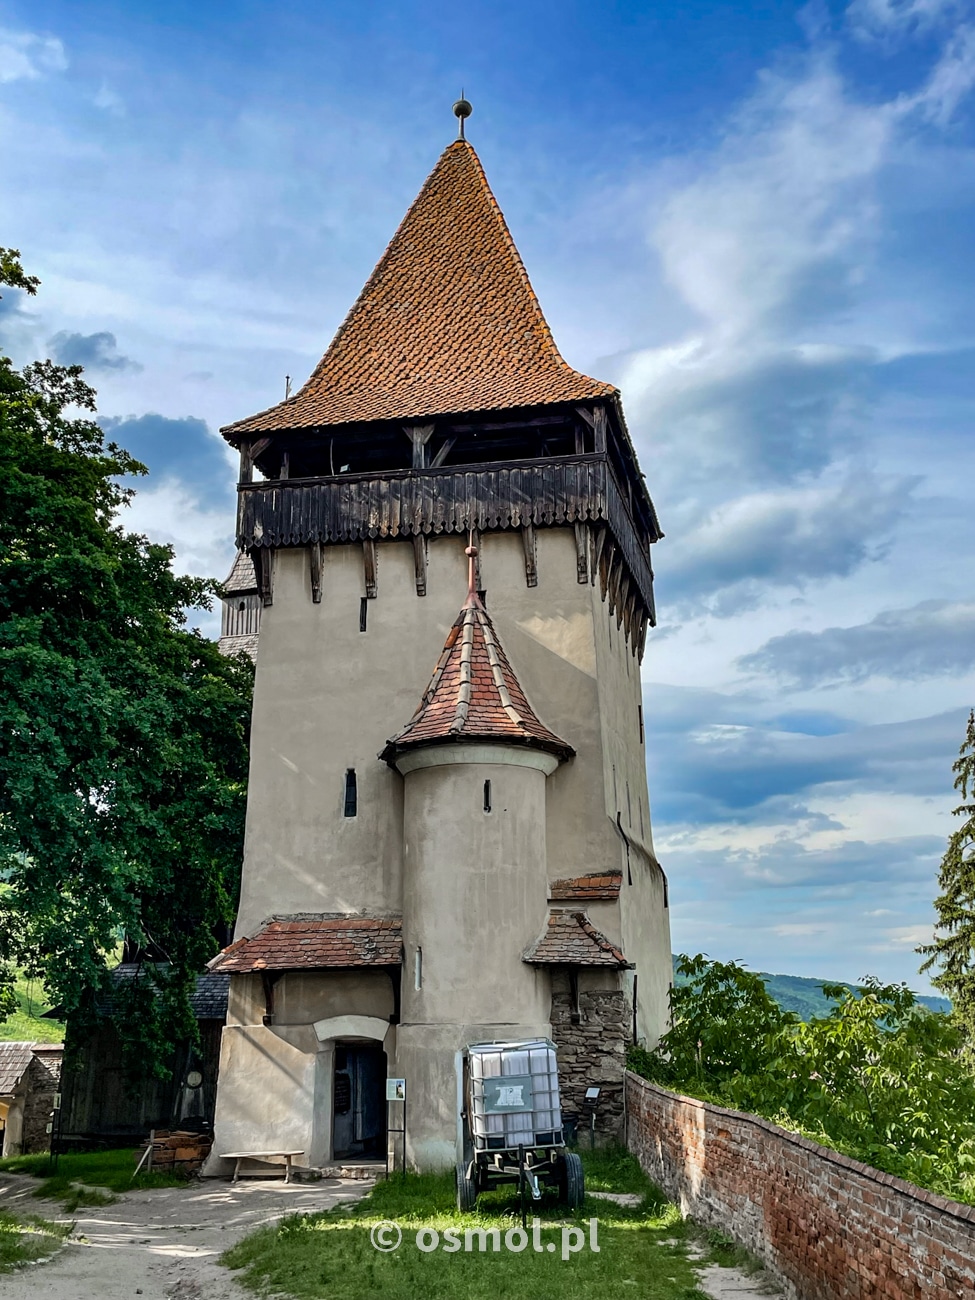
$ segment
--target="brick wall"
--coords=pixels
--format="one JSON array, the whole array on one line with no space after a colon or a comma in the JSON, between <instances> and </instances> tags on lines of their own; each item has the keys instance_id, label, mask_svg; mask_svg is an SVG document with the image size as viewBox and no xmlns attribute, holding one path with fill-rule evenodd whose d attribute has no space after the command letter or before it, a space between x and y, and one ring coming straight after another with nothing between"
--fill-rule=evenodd
<instances>
[{"instance_id":1,"label":"brick wall","mask_svg":"<svg viewBox=\"0 0 975 1300\"><path fill-rule=\"evenodd\" d=\"M975 1300L975 1208L953 1202L843 1156L762 1119L679 1096L627 1072L626 1079L627 1143L651 1179L699 1223L722 1229L762 1259L795 1300Z\"/></svg>"}]
</instances>

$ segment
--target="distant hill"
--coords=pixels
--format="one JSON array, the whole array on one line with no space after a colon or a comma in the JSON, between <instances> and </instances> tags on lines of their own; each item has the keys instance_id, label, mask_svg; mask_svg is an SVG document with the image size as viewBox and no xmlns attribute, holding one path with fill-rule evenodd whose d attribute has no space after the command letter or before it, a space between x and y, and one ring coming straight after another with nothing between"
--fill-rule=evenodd
<instances>
[{"instance_id":1,"label":"distant hill","mask_svg":"<svg viewBox=\"0 0 975 1300\"><path fill-rule=\"evenodd\" d=\"M842 981L826 980L788 975L757 972L764 981L770 994L784 1010L793 1011L806 1021L817 1015L827 1014L833 1005L822 993L822 984L827 983L843 983ZM950 1002L946 999L934 996L918 995L918 1002L934 1011L945 1012L950 1011ZM681 984L689 981L675 974L675 982ZM851 989L857 989L856 985L844 984Z\"/></svg>"},{"instance_id":2,"label":"distant hill","mask_svg":"<svg viewBox=\"0 0 975 1300\"><path fill-rule=\"evenodd\" d=\"M51 1008L38 984L20 976L14 984L19 1009L0 1024L0 1041L29 1041L62 1042L64 1037L64 1025L56 1021L42 1018L44 1013Z\"/></svg>"}]
</instances>

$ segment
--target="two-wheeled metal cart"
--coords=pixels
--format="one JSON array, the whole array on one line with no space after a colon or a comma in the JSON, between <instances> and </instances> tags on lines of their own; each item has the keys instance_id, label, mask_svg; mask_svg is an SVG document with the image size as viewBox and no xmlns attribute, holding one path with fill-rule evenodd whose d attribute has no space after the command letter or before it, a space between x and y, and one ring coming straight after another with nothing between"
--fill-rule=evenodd
<instances>
[{"instance_id":1,"label":"two-wheeled metal cart","mask_svg":"<svg viewBox=\"0 0 975 1300\"><path fill-rule=\"evenodd\" d=\"M557 1188L560 1200L570 1209L580 1208L584 1197L584 1173L579 1155L566 1149L562 1124L556 1046L546 1038L520 1042L496 1042L470 1045L465 1062L464 1160L457 1167L457 1204L461 1210L473 1209L479 1193L503 1184L518 1184L523 1207L526 1193L534 1200L540 1199L543 1184Z\"/></svg>"}]
</instances>

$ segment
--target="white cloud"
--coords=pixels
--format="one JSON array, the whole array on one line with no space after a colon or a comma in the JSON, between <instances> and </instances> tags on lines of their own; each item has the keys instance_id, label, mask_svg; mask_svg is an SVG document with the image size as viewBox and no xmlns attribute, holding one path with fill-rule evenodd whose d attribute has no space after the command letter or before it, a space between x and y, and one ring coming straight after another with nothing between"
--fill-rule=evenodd
<instances>
[{"instance_id":1,"label":"white cloud","mask_svg":"<svg viewBox=\"0 0 975 1300\"><path fill-rule=\"evenodd\" d=\"M975 27L966 26L959 29L948 44L925 86L916 95L900 100L899 107L903 110L918 109L925 120L945 127L954 116L959 106L975 85Z\"/></svg>"},{"instance_id":2,"label":"white cloud","mask_svg":"<svg viewBox=\"0 0 975 1300\"><path fill-rule=\"evenodd\" d=\"M62 72L67 68L68 63L63 44L59 39L34 33L0 28L0 83L26 79L37 79L48 74Z\"/></svg>"},{"instance_id":3,"label":"white cloud","mask_svg":"<svg viewBox=\"0 0 975 1300\"><path fill-rule=\"evenodd\" d=\"M679 553L671 558L664 573L678 600L706 600L712 613L725 617L752 607L772 589L786 587L801 588L811 580L848 575L865 562L883 557L886 540L904 507L911 485L902 480L882 479L863 471L858 474L824 476L810 484L745 494L717 507L692 526L685 516Z\"/></svg>"},{"instance_id":4,"label":"white cloud","mask_svg":"<svg viewBox=\"0 0 975 1300\"><path fill-rule=\"evenodd\" d=\"M125 114L125 104L121 96L103 81L92 101L96 107L120 116Z\"/></svg>"},{"instance_id":5,"label":"white cloud","mask_svg":"<svg viewBox=\"0 0 975 1300\"><path fill-rule=\"evenodd\" d=\"M909 34L955 20L971 7L965 0L854 0L846 12L851 28L858 36L866 38L883 38Z\"/></svg>"}]
</instances>

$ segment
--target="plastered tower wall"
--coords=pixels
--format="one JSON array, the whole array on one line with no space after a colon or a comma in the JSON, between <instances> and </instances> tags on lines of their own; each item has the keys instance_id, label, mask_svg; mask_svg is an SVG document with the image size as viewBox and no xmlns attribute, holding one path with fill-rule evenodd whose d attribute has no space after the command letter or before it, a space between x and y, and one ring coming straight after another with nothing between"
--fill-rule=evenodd
<instances>
[{"instance_id":1,"label":"plastered tower wall","mask_svg":"<svg viewBox=\"0 0 975 1300\"><path fill-rule=\"evenodd\" d=\"M311 601L307 553L300 547L275 554L274 603L264 611L255 687L244 869L237 935L250 933L270 914L306 911L402 910L402 779L376 758L389 735L410 718L457 611L458 576L464 573L464 538L440 537L429 541L427 596L417 597L412 580L412 548L402 541L378 545L379 595L368 603L367 632L359 632L360 600L365 596L360 547L329 547L325 553L322 602ZM638 666L593 585L577 583L572 530L553 528L538 533L538 586L526 588L521 540L511 532L482 537L481 576L489 611L535 709L576 749L576 757L550 777L547 805L547 855L552 879L626 861L615 819L614 770L617 795L629 784L635 822L638 800L647 809L646 779L639 730L640 687ZM346 771L357 771L357 817L342 817Z\"/></svg>"},{"instance_id":2,"label":"plastered tower wall","mask_svg":"<svg viewBox=\"0 0 975 1300\"><path fill-rule=\"evenodd\" d=\"M550 1036L550 976L520 960L546 910L545 774L557 761L546 755L485 745L473 753L461 745L435 749L418 756L437 763L405 773L405 853L403 1020L397 1030L396 1064L418 1095L455 1100L458 1058L469 1042ZM456 1164L459 1106L420 1110L407 1135L408 1159L421 1168L451 1168ZM491 811L484 811L484 782L490 782Z\"/></svg>"}]
</instances>

